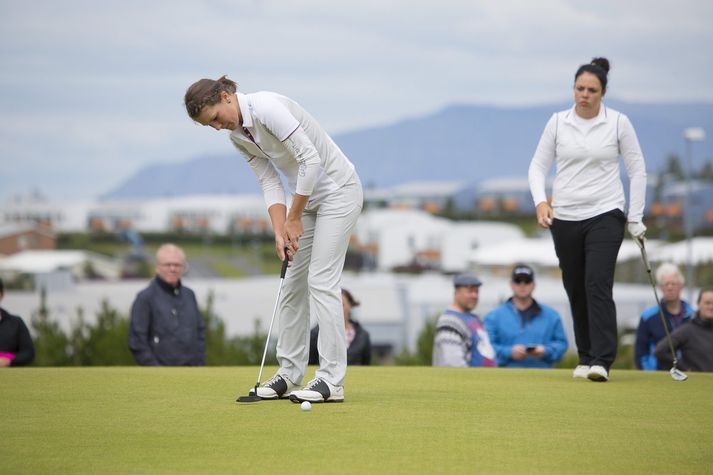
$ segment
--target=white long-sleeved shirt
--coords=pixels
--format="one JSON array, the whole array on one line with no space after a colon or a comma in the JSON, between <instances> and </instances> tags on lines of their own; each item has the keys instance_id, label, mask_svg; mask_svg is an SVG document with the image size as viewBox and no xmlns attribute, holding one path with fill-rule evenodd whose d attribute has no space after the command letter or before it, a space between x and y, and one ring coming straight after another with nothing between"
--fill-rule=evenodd
<instances>
[{"instance_id":1,"label":"white long-sleeved shirt","mask_svg":"<svg viewBox=\"0 0 713 475\"><path fill-rule=\"evenodd\" d=\"M230 140L244 156L261 183L267 208L277 203L286 204L284 188L277 169L284 174L290 191L309 197L307 209L321 201L332 192L344 186L354 174L354 166L313 117L294 101L284 96L271 92L260 92L249 94L237 94L243 125L230 133Z\"/></svg>"},{"instance_id":2,"label":"white long-sleeved shirt","mask_svg":"<svg viewBox=\"0 0 713 475\"><path fill-rule=\"evenodd\" d=\"M535 205L547 201L546 190L546 178L553 161L557 162L552 194L552 204L555 218L570 221L585 220L616 208L625 211L625 197L619 171L619 156L623 158L630 182L628 222L642 221L646 189L646 174L644 158L634 129L627 116L602 104L599 114L587 124L576 116L574 107L554 114L547 123L529 167L528 180Z\"/></svg>"}]
</instances>

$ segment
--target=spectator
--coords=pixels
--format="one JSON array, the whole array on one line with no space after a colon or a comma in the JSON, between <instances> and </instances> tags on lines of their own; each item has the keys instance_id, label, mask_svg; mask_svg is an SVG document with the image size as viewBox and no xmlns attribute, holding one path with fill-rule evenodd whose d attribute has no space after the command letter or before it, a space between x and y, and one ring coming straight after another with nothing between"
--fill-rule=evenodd
<instances>
[{"instance_id":1,"label":"spectator","mask_svg":"<svg viewBox=\"0 0 713 475\"><path fill-rule=\"evenodd\" d=\"M663 294L661 304L669 332L679 327L684 323L690 320L694 312L691 306L679 297L685 284L685 278L678 268L674 264L664 263L656 270L656 280ZM635 364L637 369L646 370L664 370L670 368L670 364L661 364L653 354L656 344L666 337L666 333L659 312L659 305L654 305L643 312L637 329L635 347Z\"/></svg>"},{"instance_id":2,"label":"spectator","mask_svg":"<svg viewBox=\"0 0 713 475\"><path fill-rule=\"evenodd\" d=\"M186 270L186 261L185 254L181 248L172 244L163 244L156 253L156 275L147 288L138 294L132 306L129 333L129 347L138 364L150 366L197 366L205 364L205 334L204 323L193 291L182 285L181 278Z\"/></svg>"},{"instance_id":3,"label":"spectator","mask_svg":"<svg viewBox=\"0 0 713 475\"><path fill-rule=\"evenodd\" d=\"M434 366L461 367L496 366L495 354L489 340L488 335L479 318L473 311L477 305L479 297L479 290L482 283L478 278L470 274L459 274L454 279L454 295L453 302L437 320L434 341L432 360Z\"/></svg>"},{"instance_id":4,"label":"spectator","mask_svg":"<svg viewBox=\"0 0 713 475\"><path fill-rule=\"evenodd\" d=\"M344 319L347 350L347 365L370 365L371 359L371 346L369 333L356 321L352 319L352 309L360 305L348 290L342 288L341 293ZM310 349L309 364L319 364L319 355L317 349L317 344L319 333L319 325L317 325L311 330L310 337Z\"/></svg>"},{"instance_id":5,"label":"spectator","mask_svg":"<svg viewBox=\"0 0 713 475\"><path fill-rule=\"evenodd\" d=\"M0 307L0 368L4 367L29 365L33 361L35 354L34 346L28 329L22 319L9 313L4 309ZM0 303L4 297L4 283L0 278Z\"/></svg>"},{"instance_id":6,"label":"spectator","mask_svg":"<svg viewBox=\"0 0 713 475\"><path fill-rule=\"evenodd\" d=\"M532 296L535 288L534 271L530 266L519 264L513 268L510 284L513 294L509 300L487 314L484 319L484 324L496 354L498 366L508 367L550 368L562 358L568 346L560 316L553 308L537 302Z\"/></svg>"},{"instance_id":7,"label":"spectator","mask_svg":"<svg viewBox=\"0 0 713 475\"><path fill-rule=\"evenodd\" d=\"M679 369L697 372L713 372L713 288L701 289L698 299L698 311L691 320L673 331L671 335L672 343L675 351L681 354ZM657 343L653 353L661 364L660 369L670 369L672 365L671 352L665 337Z\"/></svg>"}]
</instances>

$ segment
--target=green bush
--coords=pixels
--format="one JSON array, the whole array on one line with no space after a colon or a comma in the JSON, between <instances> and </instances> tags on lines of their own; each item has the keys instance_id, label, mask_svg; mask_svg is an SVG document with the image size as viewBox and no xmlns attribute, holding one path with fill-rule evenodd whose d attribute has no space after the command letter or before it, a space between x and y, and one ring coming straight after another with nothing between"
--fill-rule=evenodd
<instances>
[{"instance_id":1,"label":"green bush","mask_svg":"<svg viewBox=\"0 0 713 475\"><path fill-rule=\"evenodd\" d=\"M37 366L99 366L136 365L135 361L128 347L129 317L122 314L106 300L102 301L93 324L87 323L82 308L77 307L77 318L66 333L50 316L46 301L46 293L43 288L40 293L40 304L38 310L31 317L36 355L33 364ZM225 324L214 311L213 306L214 294L210 293L202 313L206 329L206 365L252 365L259 364L262 358L266 335L257 319L254 330L250 336L229 338L225 335ZM276 364L275 351L270 351L266 364Z\"/></svg>"},{"instance_id":2,"label":"green bush","mask_svg":"<svg viewBox=\"0 0 713 475\"><path fill-rule=\"evenodd\" d=\"M406 348L402 349L401 353L395 357L395 364L405 366L432 366L432 355L436 324L438 315L428 320L419 334L417 341L416 349L414 353L409 352Z\"/></svg>"}]
</instances>

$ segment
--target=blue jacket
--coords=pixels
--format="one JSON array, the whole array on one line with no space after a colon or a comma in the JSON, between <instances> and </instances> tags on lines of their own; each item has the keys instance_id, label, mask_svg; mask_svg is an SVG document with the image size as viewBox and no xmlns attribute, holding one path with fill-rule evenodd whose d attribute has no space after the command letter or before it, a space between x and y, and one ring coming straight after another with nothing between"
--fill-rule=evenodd
<instances>
[{"instance_id":1,"label":"blue jacket","mask_svg":"<svg viewBox=\"0 0 713 475\"><path fill-rule=\"evenodd\" d=\"M568 347L567 340L559 314L552 307L534 302L529 318L523 318L510 299L484 316L484 324L496 353L498 366L507 367L547 368L551 367L562 358ZM544 358L528 357L519 361L511 360L512 347L517 344L526 345L543 345L545 349Z\"/></svg>"},{"instance_id":2,"label":"blue jacket","mask_svg":"<svg viewBox=\"0 0 713 475\"><path fill-rule=\"evenodd\" d=\"M654 305L643 312L637 329L635 347L635 364L637 369L648 370L666 370L670 367L670 363L661 364L654 355L654 349L659 341L665 338L666 334L659 313L659 309L658 305ZM694 312L693 308L686 302L682 300L683 310L683 317L678 324L674 324L673 317L668 311L662 299L661 304L663 308L663 312L666 319L669 332L691 319Z\"/></svg>"}]
</instances>

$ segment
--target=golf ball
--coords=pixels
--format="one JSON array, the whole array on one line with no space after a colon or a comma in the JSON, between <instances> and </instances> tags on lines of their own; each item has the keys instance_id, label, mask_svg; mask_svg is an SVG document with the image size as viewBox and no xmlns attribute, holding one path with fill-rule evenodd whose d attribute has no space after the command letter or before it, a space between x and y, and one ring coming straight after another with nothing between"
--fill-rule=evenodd
<instances>
[{"instance_id":1,"label":"golf ball","mask_svg":"<svg viewBox=\"0 0 713 475\"><path fill-rule=\"evenodd\" d=\"M302 411L307 411L311 410L311 403L308 401L304 401L301 403L301 407Z\"/></svg>"}]
</instances>

